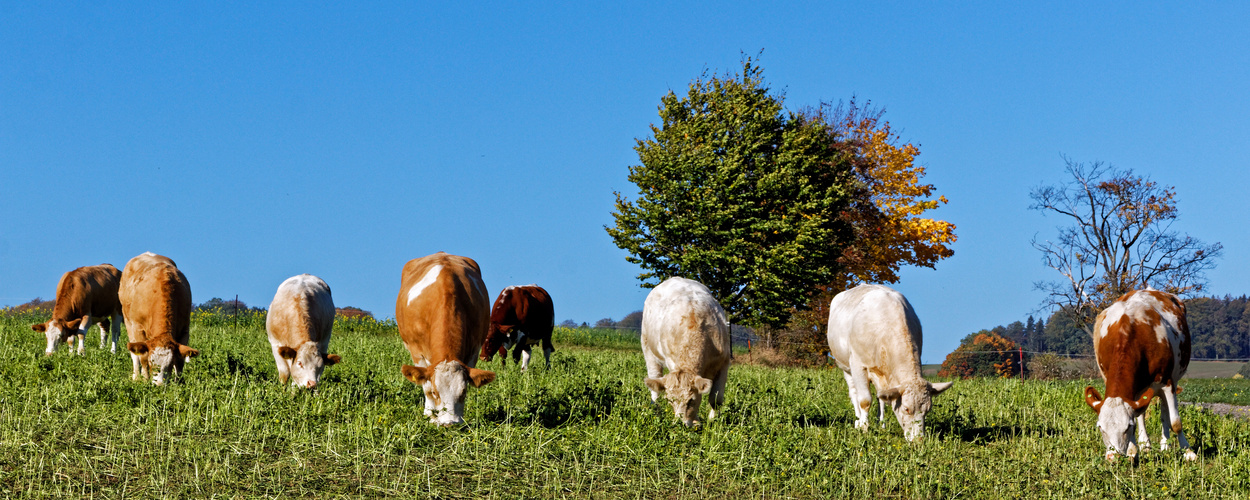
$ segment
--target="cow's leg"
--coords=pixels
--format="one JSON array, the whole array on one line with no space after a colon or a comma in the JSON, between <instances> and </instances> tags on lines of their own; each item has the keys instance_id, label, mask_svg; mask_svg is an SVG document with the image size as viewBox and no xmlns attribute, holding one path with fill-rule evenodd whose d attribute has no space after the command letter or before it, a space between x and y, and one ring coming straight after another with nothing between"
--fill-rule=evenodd
<instances>
[{"instance_id":1,"label":"cow's leg","mask_svg":"<svg viewBox=\"0 0 1250 500\"><path fill-rule=\"evenodd\" d=\"M1136 417L1137 426L1137 444L1139 452L1143 453L1151 451L1151 445L1146 430L1146 416L1147 412L1144 411Z\"/></svg>"},{"instance_id":2,"label":"cow's leg","mask_svg":"<svg viewBox=\"0 0 1250 500\"><path fill-rule=\"evenodd\" d=\"M79 355L83 355L85 350L85 341L86 335L93 322L93 318L89 315L83 317L81 323L79 324L77 336L78 336L78 341L77 352Z\"/></svg>"},{"instance_id":3,"label":"cow's leg","mask_svg":"<svg viewBox=\"0 0 1250 500\"><path fill-rule=\"evenodd\" d=\"M279 348L277 347L271 346L271 352L274 358L278 373L280 385L285 386L289 380L290 372L290 365L288 361L279 354Z\"/></svg>"},{"instance_id":4,"label":"cow's leg","mask_svg":"<svg viewBox=\"0 0 1250 500\"><path fill-rule=\"evenodd\" d=\"M549 333L548 337L543 340L543 353L545 358L546 368L550 370L550 361L551 355L554 351L554 347L551 341Z\"/></svg>"},{"instance_id":5,"label":"cow's leg","mask_svg":"<svg viewBox=\"0 0 1250 500\"><path fill-rule=\"evenodd\" d=\"M527 370L529 361L531 356L531 347L528 345L524 345L517 348L521 350L521 368L523 372Z\"/></svg>"},{"instance_id":6,"label":"cow's leg","mask_svg":"<svg viewBox=\"0 0 1250 500\"><path fill-rule=\"evenodd\" d=\"M713 420L724 401L724 391L727 381L727 377L729 369L729 365L727 364L716 376L709 394L709 402L710 408L708 418L709 422Z\"/></svg>"},{"instance_id":7,"label":"cow's leg","mask_svg":"<svg viewBox=\"0 0 1250 500\"><path fill-rule=\"evenodd\" d=\"M1164 387L1163 393L1164 397L1163 399L1166 403L1170 422L1169 429L1175 433L1180 446L1184 450L1184 456L1185 460L1196 460L1197 456L1195 452L1191 450L1188 441L1183 432L1175 393L1174 386Z\"/></svg>"},{"instance_id":8,"label":"cow's leg","mask_svg":"<svg viewBox=\"0 0 1250 500\"><path fill-rule=\"evenodd\" d=\"M101 350L105 348L108 332L110 328L111 320L107 315L104 319L99 320L98 324L100 328L100 344L99 346Z\"/></svg>"},{"instance_id":9,"label":"cow's leg","mask_svg":"<svg viewBox=\"0 0 1250 500\"><path fill-rule=\"evenodd\" d=\"M113 315L113 318L111 328L111 340L110 353L116 353L117 349L119 336L121 332L121 327L125 318L119 313Z\"/></svg>"},{"instance_id":10,"label":"cow's leg","mask_svg":"<svg viewBox=\"0 0 1250 500\"><path fill-rule=\"evenodd\" d=\"M855 398L852 402L856 409L857 420L854 426L862 430L867 430L869 425L869 408L871 403L869 387L865 369L862 367L852 366L851 377L851 382L855 388Z\"/></svg>"},{"instance_id":11,"label":"cow's leg","mask_svg":"<svg viewBox=\"0 0 1250 500\"><path fill-rule=\"evenodd\" d=\"M879 413L878 411L879 424L882 429L884 429L887 427L886 412L886 401L882 399L878 399L879 405Z\"/></svg>"},{"instance_id":12,"label":"cow's leg","mask_svg":"<svg viewBox=\"0 0 1250 500\"><path fill-rule=\"evenodd\" d=\"M644 358L647 370L647 377L651 379L657 379L661 377L663 365L659 360L646 349L644 349ZM658 392L651 390L651 398L654 404L658 400L659 396Z\"/></svg>"},{"instance_id":13,"label":"cow's leg","mask_svg":"<svg viewBox=\"0 0 1250 500\"><path fill-rule=\"evenodd\" d=\"M1165 451L1170 448L1171 422L1170 406L1167 401L1167 397L1161 397L1158 403L1161 425L1160 451ZM1163 391L1171 392L1172 388L1164 386Z\"/></svg>"}]
</instances>

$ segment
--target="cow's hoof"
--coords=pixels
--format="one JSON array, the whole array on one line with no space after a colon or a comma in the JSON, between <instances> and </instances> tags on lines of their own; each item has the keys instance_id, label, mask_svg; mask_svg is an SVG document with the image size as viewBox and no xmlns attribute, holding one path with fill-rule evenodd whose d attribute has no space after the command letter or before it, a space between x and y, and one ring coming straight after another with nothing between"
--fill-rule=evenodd
<instances>
[{"instance_id":1,"label":"cow's hoof","mask_svg":"<svg viewBox=\"0 0 1250 500\"><path fill-rule=\"evenodd\" d=\"M1188 450L1187 448L1184 455L1184 459L1187 461L1193 461L1197 460L1198 456L1196 454L1193 450Z\"/></svg>"}]
</instances>

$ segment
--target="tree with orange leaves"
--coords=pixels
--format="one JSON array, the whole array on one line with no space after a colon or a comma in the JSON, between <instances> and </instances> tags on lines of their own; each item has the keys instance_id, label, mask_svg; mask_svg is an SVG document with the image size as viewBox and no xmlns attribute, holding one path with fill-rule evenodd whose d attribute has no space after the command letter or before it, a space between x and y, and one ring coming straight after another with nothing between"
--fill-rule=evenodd
<instances>
[{"instance_id":1,"label":"tree with orange leaves","mask_svg":"<svg viewBox=\"0 0 1250 500\"><path fill-rule=\"evenodd\" d=\"M1019 376L1022 367L1019 361L1016 343L990 330L983 330L965 337L957 349L948 355L937 376L967 378L979 376L994 376L1004 378Z\"/></svg>"},{"instance_id":2,"label":"tree with orange leaves","mask_svg":"<svg viewBox=\"0 0 1250 500\"><path fill-rule=\"evenodd\" d=\"M831 105L827 103L803 113L808 118L825 124L831 146L852 162L856 183L851 204L841 217L853 227L854 239L842 251L839 261L843 268L835 281L824 286L805 311L796 311L791 329L822 325L828 319L828 305L834 294L862 283L896 283L899 279L898 272L903 265L912 265L933 268L939 260L951 257L954 251L949 247L957 240L954 223L924 216L949 201L943 196L934 197L935 185L922 182L927 169L914 161L921 152L918 145L901 141L889 122L882 119L884 111L872 108L870 102L861 107L853 97L847 104Z\"/></svg>"}]
</instances>

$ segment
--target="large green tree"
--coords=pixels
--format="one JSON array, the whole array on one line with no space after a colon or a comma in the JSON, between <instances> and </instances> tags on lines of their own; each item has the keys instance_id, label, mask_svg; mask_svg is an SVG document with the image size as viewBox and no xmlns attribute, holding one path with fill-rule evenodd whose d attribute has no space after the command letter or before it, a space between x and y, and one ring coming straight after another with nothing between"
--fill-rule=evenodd
<instances>
[{"instance_id":1,"label":"large green tree","mask_svg":"<svg viewBox=\"0 0 1250 500\"><path fill-rule=\"evenodd\" d=\"M818 286L834 282L840 271L838 260L853 234L850 224L840 216L850 202L854 178L849 157L830 145L828 124L783 109L783 96L770 92L759 67L746 58L741 73L701 77L692 82L684 97L671 92L664 96L659 110L661 125L652 125L652 138L638 140L636 148L641 165L631 166L628 178L638 187L638 198L632 201L616 192L615 226L604 227L619 247L630 252L629 260L646 270L639 277L646 288L670 277L679 276L705 283L731 316L731 322L755 326L783 326L796 305L806 304Z\"/></svg>"}]
</instances>

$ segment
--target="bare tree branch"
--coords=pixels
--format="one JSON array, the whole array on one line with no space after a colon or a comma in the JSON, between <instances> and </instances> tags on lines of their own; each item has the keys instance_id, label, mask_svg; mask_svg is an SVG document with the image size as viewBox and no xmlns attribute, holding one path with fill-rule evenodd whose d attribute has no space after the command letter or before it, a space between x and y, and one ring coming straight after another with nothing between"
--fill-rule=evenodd
<instances>
[{"instance_id":1,"label":"bare tree branch","mask_svg":"<svg viewBox=\"0 0 1250 500\"><path fill-rule=\"evenodd\" d=\"M1174 188L1161 186L1147 178L1098 162L1087 165L1065 157L1065 170L1071 177L1070 181L1050 186L1039 186L1030 192L1032 210L1060 215L1073 224L1059 227L1056 241L1032 239L1032 246L1042 253L1043 264L1057 271L1064 279L1060 281L1040 281L1034 284L1035 289L1046 293L1042 308L1062 311L1089 333L1097 314L1124 293L1148 286L1182 295L1197 293L1205 289L1207 271L1213 268L1222 251L1220 242L1209 245L1188 235L1179 234L1171 228L1178 215Z\"/></svg>"}]
</instances>

